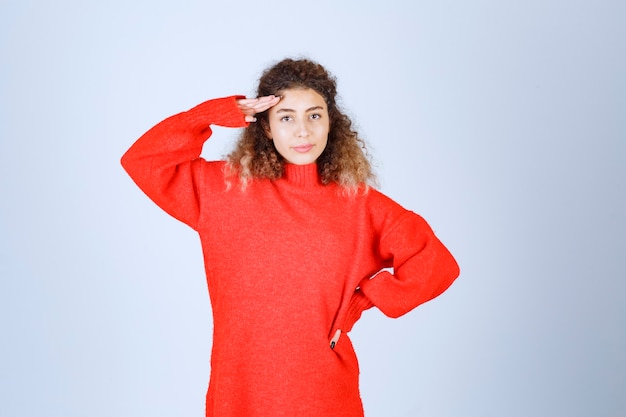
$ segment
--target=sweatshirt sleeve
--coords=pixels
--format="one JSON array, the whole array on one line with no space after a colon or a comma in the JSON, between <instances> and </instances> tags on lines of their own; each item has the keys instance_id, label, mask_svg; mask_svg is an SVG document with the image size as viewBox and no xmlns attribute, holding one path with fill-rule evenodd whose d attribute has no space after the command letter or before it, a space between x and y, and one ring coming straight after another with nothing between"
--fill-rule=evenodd
<instances>
[{"instance_id":1,"label":"sweatshirt sleeve","mask_svg":"<svg viewBox=\"0 0 626 417\"><path fill-rule=\"evenodd\" d=\"M122 157L121 162L123 167L140 189L160 207L174 217L196 229L200 213L199 188L203 171L208 163L200 157L204 143L212 134L210 125L229 127L247 127L244 116L237 106L236 100L244 96L232 96L207 101L196 106L189 110L167 118L149 130L134 143Z\"/></svg>"},{"instance_id":2,"label":"sweatshirt sleeve","mask_svg":"<svg viewBox=\"0 0 626 417\"><path fill-rule=\"evenodd\" d=\"M407 313L416 307L436 297L445 291L458 276L460 271L457 263L449 251L435 235L431 228L422 217L410 211L404 211L382 235L379 248L380 256L387 263L393 266L393 273L386 269L371 278L364 279L361 283L360 288L364 296L368 299L386 315L395 318Z\"/></svg>"}]
</instances>

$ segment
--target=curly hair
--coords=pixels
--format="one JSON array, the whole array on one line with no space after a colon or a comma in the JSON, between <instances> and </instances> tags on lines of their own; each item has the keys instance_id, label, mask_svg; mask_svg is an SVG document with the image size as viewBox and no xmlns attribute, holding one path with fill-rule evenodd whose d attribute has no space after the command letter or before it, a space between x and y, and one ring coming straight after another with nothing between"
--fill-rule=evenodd
<instances>
[{"instance_id":1,"label":"curly hair","mask_svg":"<svg viewBox=\"0 0 626 417\"><path fill-rule=\"evenodd\" d=\"M307 59L294 60L288 58L277 63L263 72L257 90L257 97L277 95L288 89L312 89L323 97L328 107L330 128L326 147L316 162L320 179L323 184L336 183L349 190L355 190L362 186L368 187L376 182L364 141L352 127L352 123L348 116L343 113L336 102L337 91L336 80L322 65ZM285 160L276 150L273 143L268 137L264 127L268 125L268 111L256 114L257 122L251 124L244 130L231 153L227 157L230 174L237 173L244 189L250 179L257 178L277 179L283 177Z\"/></svg>"}]
</instances>

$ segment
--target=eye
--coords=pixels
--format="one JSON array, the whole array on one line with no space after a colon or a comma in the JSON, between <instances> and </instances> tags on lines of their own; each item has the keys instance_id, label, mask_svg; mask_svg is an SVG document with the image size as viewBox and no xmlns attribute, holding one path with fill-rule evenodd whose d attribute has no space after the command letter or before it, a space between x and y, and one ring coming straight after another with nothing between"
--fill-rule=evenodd
<instances>
[{"instance_id":1,"label":"eye","mask_svg":"<svg viewBox=\"0 0 626 417\"><path fill-rule=\"evenodd\" d=\"M311 114L310 118L314 120L316 120L321 119L322 115L318 113L313 113L315 114Z\"/></svg>"},{"instance_id":2,"label":"eye","mask_svg":"<svg viewBox=\"0 0 626 417\"><path fill-rule=\"evenodd\" d=\"M284 122L288 122L292 120L292 116L284 116L282 117L281 117L280 121Z\"/></svg>"}]
</instances>

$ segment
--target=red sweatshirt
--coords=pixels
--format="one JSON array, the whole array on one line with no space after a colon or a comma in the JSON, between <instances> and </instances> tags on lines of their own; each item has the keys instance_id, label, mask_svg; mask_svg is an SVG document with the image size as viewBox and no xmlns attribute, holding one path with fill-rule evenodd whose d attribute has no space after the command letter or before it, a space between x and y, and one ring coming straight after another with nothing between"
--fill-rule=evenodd
<instances>
[{"instance_id":1,"label":"red sweatshirt","mask_svg":"<svg viewBox=\"0 0 626 417\"><path fill-rule=\"evenodd\" d=\"M137 185L160 207L198 232L201 240L214 321L211 375L206 401L206 417L262 417L363 416L358 386L359 370L356 356L347 333L365 309L375 306L388 316L397 317L442 293L460 273L456 262L422 218L373 189L357 195L347 195L335 184L321 185L315 165L287 165L284 177L278 180L254 179L243 192L237 183L227 188L224 174L225 162L208 162L200 157L203 144L211 134L210 125L245 127L246 123L236 104L236 96L208 101L163 121L142 136L123 156L122 164Z\"/></svg>"}]
</instances>

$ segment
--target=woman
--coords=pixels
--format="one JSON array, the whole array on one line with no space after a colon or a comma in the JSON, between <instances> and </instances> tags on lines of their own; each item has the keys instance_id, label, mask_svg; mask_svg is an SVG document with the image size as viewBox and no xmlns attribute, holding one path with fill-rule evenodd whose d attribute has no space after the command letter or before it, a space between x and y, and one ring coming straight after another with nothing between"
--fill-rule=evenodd
<instances>
[{"instance_id":1,"label":"woman","mask_svg":"<svg viewBox=\"0 0 626 417\"><path fill-rule=\"evenodd\" d=\"M361 141L336 103L336 81L322 66L311 61L286 59L266 70L260 79L256 99L239 96L210 100L180 114L169 117L145 133L124 155L121 163L140 188L159 206L200 233L214 322L211 376L206 401L206 417L364 416L358 385L358 364L348 333L363 311L375 306L390 317L397 317L444 292L459 274L457 263L423 219L370 187L374 178ZM204 143L211 134L211 125L245 128L235 148L225 161L209 162L199 157Z\"/></svg>"}]
</instances>

